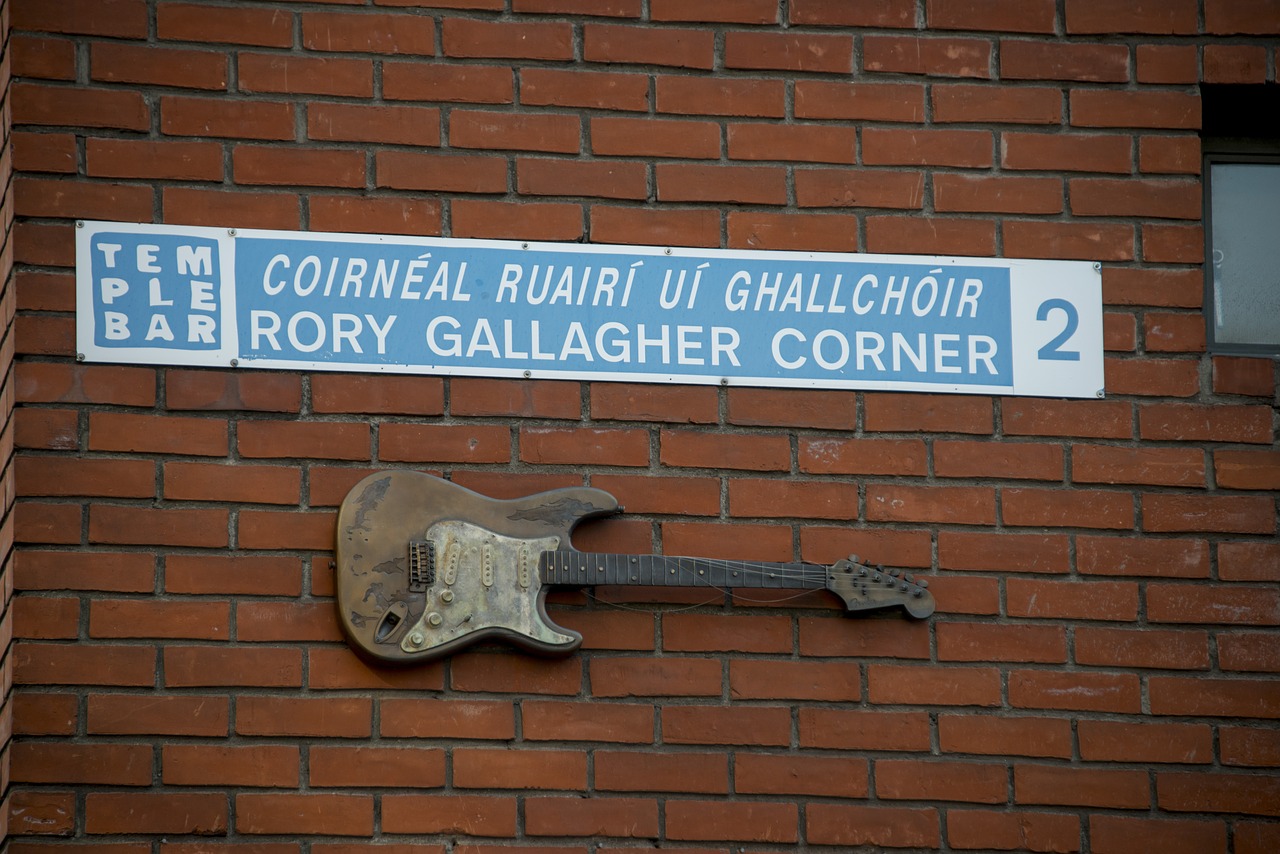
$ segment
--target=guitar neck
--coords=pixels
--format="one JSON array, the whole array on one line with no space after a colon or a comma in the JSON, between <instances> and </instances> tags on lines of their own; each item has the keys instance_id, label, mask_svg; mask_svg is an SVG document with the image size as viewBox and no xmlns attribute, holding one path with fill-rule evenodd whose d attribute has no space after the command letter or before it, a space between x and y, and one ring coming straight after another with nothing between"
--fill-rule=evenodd
<instances>
[{"instance_id":1,"label":"guitar neck","mask_svg":"<svg viewBox=\"0 0 1280 854\"><path fill-rule=\"evenodd\" d=\"M824 589L828 580L828 568L819 565L799 562L781 563L642 555L587 553L570 550L550 550L542 553L539 564L540 579L545 584L573 586L622 585L685 587L804 589Z\"/></svg>"}]
</instances>

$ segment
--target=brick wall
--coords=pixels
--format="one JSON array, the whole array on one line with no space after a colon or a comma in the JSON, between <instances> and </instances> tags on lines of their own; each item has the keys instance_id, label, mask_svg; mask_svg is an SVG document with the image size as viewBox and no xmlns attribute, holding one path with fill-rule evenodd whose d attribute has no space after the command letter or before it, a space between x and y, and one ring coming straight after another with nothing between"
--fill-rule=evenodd
<instances>
[{"instance_id":1,"label":"brick wall","mask_svg":"<svg viewBox=\"0 0 1280 854\"><path fill-rule=\"evenodd\" d=\"M13 268L13 245L10 239L14 216L11 189L13 167L9 147L9 87L11 79L11 55L9 51L10 7L7 0L0 0L0 139L4 140L4 156L0 157L0 266L0 376L0 481L0 839L7 838L10 748L12 739L13 701L13 659L11 655L13 632L13 611L11 607L13 588L13 507L14 503L13 428L14 388L12 373L14 347L13 343L14 289L12 278Z\"/></svg>"},{"instance_id":2,"label":"brick wall","mask_svg":"<svg viewBox=\"0 0 1280 854\"><path fill-rule=\"evenodd\" d=\"M791 847L1259 852L1280 849L1280 714L1277 367L1270 359L1210 357L1204 347L1198 82L1274 82L1280 3L1275 0L323 0L12 0L16 300L14 425L16 483L11 852L33 854L73 842L130 854L432 852L774 851ZM77 364L74 349L74 219L691 246L1086 259L1103 262L1108 396L1098 401L205 370ZM489 647L404 671L367 666L344 645L334 611L331 556L336 505L369 470L418 467L495 496L587 483L614 491L630 512L582 530L582 549L828 562L851 552L930 575L940 611L926 623L891 614L847 620L827 600L706 602L705 594L556 594L553 616L587 635L581 653L552 662Z\"/></svg>"}]
</instances>

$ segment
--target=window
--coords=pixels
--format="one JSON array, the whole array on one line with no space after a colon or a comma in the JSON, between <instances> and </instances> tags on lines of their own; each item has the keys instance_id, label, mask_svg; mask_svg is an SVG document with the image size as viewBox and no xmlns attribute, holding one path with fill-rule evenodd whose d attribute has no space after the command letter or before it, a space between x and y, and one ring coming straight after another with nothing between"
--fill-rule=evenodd
<instances>
[{"instance_id":1,"label":"window","mask_svg":"<svg viewBox=\"0 0 1280 854\"><path fill-rule=\"evenodd\" d=\"M1205 309L1209 350L1220 353L1280 353L1280 86L1202 86L1206 254Z\"/></svg>"}]
</instances>

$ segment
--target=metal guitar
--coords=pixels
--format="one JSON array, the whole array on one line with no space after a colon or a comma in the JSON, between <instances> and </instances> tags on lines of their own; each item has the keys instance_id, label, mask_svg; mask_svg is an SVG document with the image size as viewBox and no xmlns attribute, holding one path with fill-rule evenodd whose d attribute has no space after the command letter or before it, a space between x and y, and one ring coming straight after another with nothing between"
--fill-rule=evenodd
<instances>
[{"instance_id":1,"label":"metal guitar","mask_svg":"<svg viewBox=\"0 0 1280 854\"><path fill-rule=\"evenodd\" d=\"M861 565L853 557L828 567L809 563L775 563L645 555L583 553L572 548L569 535L580 521L621 511L617 502L607 491L584 487L560 489L512 500L493 499L427 474L413 471L389 471L372 474L356 484L342 503L337 520L337 600L342 626L353 643L372 658L401 663L439 658L484 639L501 639L541 654L566 655L579 647L582 635L552 623L545 610L548 586L630 585L732 588L828 589L840 598L848 612L900 606L919 619L931 615L935 604L923 581L914 581L910 575Z\"/></svg>"}]
</instances>

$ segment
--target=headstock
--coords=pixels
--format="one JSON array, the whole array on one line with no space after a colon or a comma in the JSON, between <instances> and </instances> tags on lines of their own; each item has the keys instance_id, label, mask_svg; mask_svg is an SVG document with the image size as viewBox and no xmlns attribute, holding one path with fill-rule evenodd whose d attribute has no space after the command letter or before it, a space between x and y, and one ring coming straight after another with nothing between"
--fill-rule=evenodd
<instances>
[{"instance_id":1,"label":"headstock","mask_svg":"<svg viewBox=\"0 0 1280 854\"><path fill-rule=\"evenodd\" d=\"M924 579L916 580L912 575L901 570L860 564L856 555L852 555L839 561L828 568L827 589L842 599L847 611L868 610L900 605L914 618L926 618L935 611L935 602Z\"/></svg>"}]
</instances>

